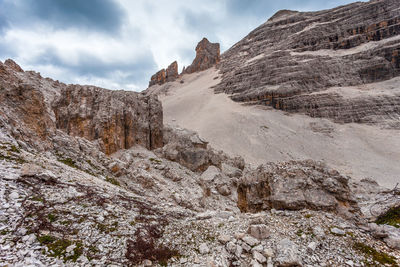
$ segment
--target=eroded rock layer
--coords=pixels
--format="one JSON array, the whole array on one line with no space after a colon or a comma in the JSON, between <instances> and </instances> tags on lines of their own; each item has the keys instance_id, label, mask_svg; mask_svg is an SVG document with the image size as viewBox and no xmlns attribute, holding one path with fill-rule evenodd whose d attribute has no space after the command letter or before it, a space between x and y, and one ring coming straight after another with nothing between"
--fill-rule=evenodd
<instances>
[{"instance_id":1,"label":"eroded rock layer","mask_svg":"<svg viewBox=\"0 0 400 267\"><path fill-rule=\"evenodd\" d=\"M384 113L388 118L398 120L400 92L396 90L389 90L390 97L378 97L372 94L373 90L366 91L359 97L350 99L332 92L310 96L311 93L323 91L329 88L361 85L389 80L400 75L400 12L398 0L384 0L365 3L357 3L319 12L307 12L283 11L279 12L222 55L220 69L223 75L222 81L216 88L216 92L224 92L232 95L232 100L269 105L282 110L304 112L312 116L332 118L339 122L365 122L378 121Z\"/></svg>"}]
</instances>

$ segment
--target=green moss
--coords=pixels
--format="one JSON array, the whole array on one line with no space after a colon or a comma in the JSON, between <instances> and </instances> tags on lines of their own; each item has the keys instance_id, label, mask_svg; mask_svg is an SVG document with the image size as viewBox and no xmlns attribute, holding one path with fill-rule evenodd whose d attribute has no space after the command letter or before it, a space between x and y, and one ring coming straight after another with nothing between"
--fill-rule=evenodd
<instances>
[{"instance_id":1,"label":"green moss","mask_svg":"<svg viewBox=\"0 0 400 267\"><path fill-rule=\"evenodd\" d=\"M78 168L77 167L75 163L75 161L70 158L58 158L58 161L64 164L74 168Z\"/></svg>"},{"instance_id":2,"label":"green moss","mask_svg":"<svg viewBox=\"0 0 400 267\"><path fill-rule=\"evenodd\" d=\"M399 267L399 266L396 262L396 258L387 254L383 252L380 252L369 246L363 243L358 242L353 245L353 246L356 250L360 251L366 255L367 257L372 258L372 260L379 263L383 265L394 267Z\"/></svg>"},{"instance_id":3,"label":"green moss","mask_svg":"<svg viewBox=\"0 0 400 267\"><path fill-rule=\"evenodd\" d=\"M12 145L9 151L16 153L20 153L21 152L19 148L18 148L14 145Z\"/></svg>"},{"instance_id":4,"label":"green moss","mask_svg":"<svg viewBox=\"0 0 400 267\"><path fill-rule=\"evenodd\" d=\"M149 159L151 162L159 164L163 162L162 161L158 159L153 158L149 158Z\"/></svg>"},{"instance_id":5,"label":"green moss","mask_svg":"<svg viewBox=\"0 0 400 267\"><path fill-rule=\"evenodd\" d=\"M1 232L0 230L0 235L5 235L10 231L6 230L2 230Z\"/></svg>"},{"instance_id":6,"label":"green moss","mask_svg":"<svg viewBox=\"0 0 400 267\"><path fill-rule=\"evenodd\" d=\"M44 236L40 236L37 238L40 243L44 245L50 244L51 243L55 241L56 239L55 237L48 235L42 235Z\"/></svg>"},{"instance_id":7,"label":"green moss","mask_svg":"<svg viewBox=\"0 0 400 267\"><path fill-rule=\"evenodd\" d=\"M400 228L400 206L396 207L394 207L390 209L385 213L379 216L376 221L377 224L385 224L393 226L397 228Z\"/></svg>"},{"instance_id":8,"label":"green moss","mask_svg":"<svg viewBox=\"0 0 400 267\"><path fill-rule=\"evenodd\" d=\"M308 219L314 216L311 214L306 214L304 217Z\"/></svg>"},{"instance_id":9,"label":"green moss","mask_svg":"<svg viewBox=\"0 0 400 267\"><path fill-rule=\"evenodd\" d=\"M120 184L116 179L112 178L106 177L106 181L117 186L120 186Z\"/></svg>"},{"instance_id":10,"label":"green moss","mask_svg":"<svg viewBox=\"0 0 400 267\"><path fill-rule=\"evenodd\" d=\"M114 222L112 225L108 226L104 224L99 223L97 224L97 228L100 232L104 233L108 233L115 232L118 228L118 222Z\"/></svg>"},{"instance_id":11,"label":"green moss","mask_svg":"<svg viewBox=\"0 0 400 267\"><path fill-rule=\"evenodd\" d=\"M49 215L48 213L48 218L50 222L52 222L56 221L57 217L55 214L50 213Z\"/></svg>"},{"instance_id":12,"label":"green moss","mask_svg":"<svg viewBox=\"0 0 400 267\"><path fill-rule=\"evenodd\" d=\"M83 251L83 246L81 242L80 241L74 242L71 241L66 239L58 239L52 236L48 235L38 236L38 240L42 245L46 245L48 249L48 256L58 258L60 258L64 260L64 262L69 261L77 262L75 261L82 255ZM76 247L73 250L73 251L72 255L67 256L66 249L74 243Z\"/></svg>"},{"instance_id":13,"label":"green moss","mask_svg":"<svg viewBox=\"0 0 400 267\"><path fill-rule=\"evenodd\" d=\"M44 202L44 199L38 196L35 196L30 199L33 201L40 202Z\"/></svg>"}]
</instances>

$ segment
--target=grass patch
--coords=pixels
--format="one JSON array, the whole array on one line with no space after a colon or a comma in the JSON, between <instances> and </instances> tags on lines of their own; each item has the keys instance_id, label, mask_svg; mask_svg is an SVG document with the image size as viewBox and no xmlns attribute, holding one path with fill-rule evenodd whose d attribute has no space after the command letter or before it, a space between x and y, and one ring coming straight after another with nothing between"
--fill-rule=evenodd
<instances>
[{"instance_id":1,"label":"grass patch","mask_svg":"<svg viewBox=\"0 0 400 267\"><path fill-rule=\"evenodd\" d=\"M38 236L38 241L43 245L47 246L48 250L48 256L57 258L61 258L65 262L69 261L76 262L78 258L82 255L83 251L83 244L80 242L73 242L67 239L58 239L55 237L48 235ZM66 249L73 244L75 244L75 248L73 250L72 255L67 256L67 254Z\"/></svg>"},{"instance_id":2,"label":"grass patch","mask_svg":"<svg viewBox=\"0 0 400 267\"><path fill-rule=\"evenodd\" d=\"M400 206L398 206L390 209L385 213L379 216L376 221L377 224L385 224L393 226L397 228L400 228Z\"/></svg>"},{"instance_id":3,"label":"grass patch","mask_svg":"<svg viewBox=\"0 0 400 267\"><path fill-rule=\"evenodd\" d=\"M0 230L0 235L5 235L9 233L9 231L7 230L2 230L1 232Z\"/></svg>"},{"instance_id":4,"label":"grass patch","mask_svg":"<svg viewBox=\"0 0 400 267\"><path fill-rule=\"evenodd\" d=\"M149 158L150 161L154 163L160 164L163 162L161 160L153 158Z\"/></svg>"},{"instance_id":5,"label":"grass patch","mask_svg":"<svg viewBox=\"0 0 400 267\"><path fill-rule=\"evenodd\" d=\"M363 243L358 242L353 245L354 249L355 249L361 252L374 261L379 263L383 265L394 267L399 267L399 266L396 262L396 258L387 254L383 252L380 252L373 248Z\"/></svg>"},{"instance_id":6,"label":"grass patch","mask_svg":"<svg viewBox=\"0 0 400 267\"><path fill-rule=\"evenodd\" d=\"M106 181L114 185L119 186L120 186L120 183L114 178L106 177Z\"/></svg>"},{"instance_id":7,"label":"grass patch","mask_svg":"<svg viewBox=\"0 0 400 267\"><path fill-rule=\"evenodd\" d=\"M20 153L21 152L19 148L18 148L14 145L12 145L9 151L16 153Z\"/></svg>"},{"instance_id":8,"label":"grass patch","mask_svg":"<svg viewBox=\"0 0 400 267\"><path fill-rule=\"evenodd\" d=\"M57 220L57 216L54 214L51 213L47 215L48 219L51 223L56 221Z\"/></svg>"},{"instance_id":9,"label":"grass patch","mask_svg":"<svg viewBox=\"0 0 400 267\"><path fill-rule=\"evenodd\" d=\"M38 196L35 196L30 199L32 201L40 202L44 202L44 199Z\"/></svg>"},{"instance_id":10,"label":"grass patch","mask_svg":"<svg viewBox=\"0 0 400 267\"><path fill-rule=\"evenodd\" d=\"M64 164L73 168L74 168L78 169L76 165L75 161L70 158L58 158L58 161Z\"/></svg>"}]
</instances>

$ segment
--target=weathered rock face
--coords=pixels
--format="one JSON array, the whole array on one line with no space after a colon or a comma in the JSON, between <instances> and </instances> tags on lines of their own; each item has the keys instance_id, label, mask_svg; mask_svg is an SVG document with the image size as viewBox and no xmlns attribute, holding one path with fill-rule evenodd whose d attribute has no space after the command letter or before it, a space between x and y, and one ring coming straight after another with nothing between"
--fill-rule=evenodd
<instances>
[{"instance_id":1,"label":"weathered rock face","mask_svg":"<svg viewBox=\"0 0 400 267\"><path fill-rule=\"evenodd\" d=\"M53 105L57 123L57 128L64 130L70 135L83 137L89 140L99 140L102 150L107 154L113 153L120 149L127 149L136 144L141 145L149 149L157 148L163 146L162 135L162 110L160 102L152 97L144 97L135 93L120 91L111 91L89 86L69 86L61 91L61 96Z\"/></svg>"},{"instance_id":2,"label":"weathered rock face","mask_svg":"<svg viewBox=\"0 0 400 267\"><path fill-rule=\"evenodd\" d=\"M178 63L175 61L169 65L166 71L166 82L175 81L178 77L179 76L178 69Z\"/></svg>"},{"instance_id":3,"label":"weathered rock face","mask_svg":"<svg viewBox=\"0 0 400 267\"><path fill-rule=\"evenodd\" d=\"M22 78L21 74L22 70L13 60L7 60L3 65L0 61L0 128L9 128L13 135L20 140L27 143L35 144L41 148L46 149L51 147L51 143L49 142L48 138L53 135L56 129L49 105L46 105L45 97L47 97L41 89L39 80L42 79L39 74L31 72L26 72ZM43 80L42 87L48 86L48 80Z\"/></svg>"},{"instance_id":4,"label":"weathered rock face","mask_svg":"<svg viewBox=\"0 0 400 267\"><path fill-rule=\"evenodd\" d=\"M2 127L11 128L14 136L35 147L46 149L53 147L52 139L58 128L73 136L83 137L91 141L97 141L102 151L107 154L113 153L120 149L126 149L136 144L152 149L163 146L163 120L161 103L155 98L144 96L135 92L113 91L90 86L66 85L50 79L44 79L39 74L32 72L25 72L14 62L8 59L7 63L0 64L0 114L0 122Z\"/></svg>"},{"instance_id":5,"label":"weathered rock face","mask_svg":"<svg viewBox=\"0 0 400 267\"><path fill-rule=\"evenodd\" d=\"M272 163L260 166L258 169L247 174L239 181L238 190L238 207L243 211L255 212L268 209L282 209L297 210L305 208L316 210L337 211L345 214L345 210L353 211L357 210L355 203L350 197L351 193L348 184L348 178L342 176L336 171L330 170L323 165L313 161L304 161L300 162L292 162L277 164Z\"/></svg>"},{"instance_id":6,"label":"weathered rock face","mask_svg":"<svg viewBox=\"0 0 400 267\"><path fill-rule=\"evenodd\" d=\"M163 69L159 71L151 77L151 79L149 83L149 87L150 87L157 84L161 85L167 82L175 81L179 76L178 69L178 65L176 61L172 62L165 71L165 69Z\"/></svg>"},{"instance_id":7,"label":"weathered rock face","mask_svg":"<svg viewBox=\"0 0 400 267\"><path fill-rule=\"evenodd\" d=\"M165 83L166 81L166 73L165 69L162 69L152 76L150 81L149 83L149 87L154 86L152 85L158 84L160 85Z\"/></svg>"},{"instance_id":8,"label":"weathered rock face","mask_svg":"<svg viewBox=\"0 0 400 267\"><path fill-rule=\"evenodd\" d=\"M196 56L194 60L191 65L184 69L183 73L187 73L188 74L208 69L214 66L220 62L220 47L219 43L210 43L207 38L203 38L198 44L196 48Z\"/></svg>"},{"instance_id":9,"label":"weathered rock face","mask_svg":"<svg viewBox=\"0 0 400 267\"><path fill-rule=\"evenodd\" d=\"M296 112L304 112L310 116L332 118L339 122L378 122L384 117L398 122L400 92L396 89L388 88L378 84L374 89L364 90L360 97L348 98L345 93L336 94L327 88L357 86L389 80L400 75L399 55L400 47L400 13L397 0L384 0L358 3L318 12L307 12L283 11L279 12L222 55L220 69L223 74L222 82L216 87L216 92L224 92L232 95L233 100L273 106L274 108ZM384 98L373 94L377 89L384 89ZM326 90L323 94L314 94ZM353 92L355 88L347 90Z\"/></svg>"}]
</instances>

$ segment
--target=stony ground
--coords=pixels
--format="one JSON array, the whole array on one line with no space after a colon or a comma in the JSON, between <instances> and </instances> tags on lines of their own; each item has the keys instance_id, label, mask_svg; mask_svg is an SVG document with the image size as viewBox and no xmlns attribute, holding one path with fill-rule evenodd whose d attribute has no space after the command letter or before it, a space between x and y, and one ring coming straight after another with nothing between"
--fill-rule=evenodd
<instances>
[{"instance_id":1,"label":"stony ground","mask_svg":"<svg viewBox=\"0 0 400 267\"><path fill-rule=\"evenodd\" d=\"M385 261L388 266L397 266L400 258L400 251L391 249L382 241L373 237L370 228L356 224L352 221L328 212L307 210L293 211L278 211L273 209L254 214L239 212L234 201L213 190L206 199L190 199L181 188L189 186L181 181L158 177L149 192L128 189L133 187L125 185L123 177L98 175L94 173L98 168L96 158L92 158L91 169L85 169L78 164L60 158L49 152L27 151L11 138L2 133L1 139L0 182L0 266L120 266L154 265L183 266L382 266ZM154 158L150 159L143 154L144 149L135 148L120 153L126 155L136 154L138 163L134 165L154 177L164 168L172 168L179 173L179 168L195 181L191 186L201 188L200 183L201 176L180 165L150 153ZM175 186L175 190L183 193L167 195L156 187L162 182L169 186ZM141 181L135 181L137 188L143 186ZM159 196L154 195L153 189L159 192ZM123 156L119 154L118 159L120 163ZM108 161L117 161L110 157Z\"/></svg>"}]
</instances>

